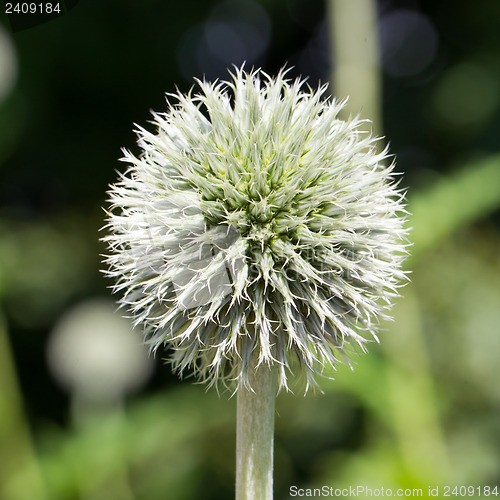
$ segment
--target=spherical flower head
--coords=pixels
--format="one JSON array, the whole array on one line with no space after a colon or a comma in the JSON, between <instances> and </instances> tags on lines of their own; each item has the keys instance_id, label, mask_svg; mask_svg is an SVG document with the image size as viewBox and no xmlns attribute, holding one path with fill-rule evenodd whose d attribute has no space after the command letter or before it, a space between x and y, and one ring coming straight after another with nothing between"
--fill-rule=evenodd
<instances>
[{"instance_id":1,"label":"spherical flower head","mask_svg":"<svg viewBox=\"0 0 500 500\"><path fill-rule=\"evenodd\" d=\"M374 336L405 276L400 267L406 253L403 194L394 180L393 165L386 166L387 151L379 151L377 140L359 128L364 123L355 117L345 122L337 117L344 103L325 97L326 86L313 91L301 81L287 81L283 71L274 79L259 71L249 72L236 69L231 81L212 84L199 81L200 93L174 96L176 103L164 114L154 114L155 134L139 128L140 157L124 152L129 169L111 189L108 217L108 275L117 280L114 290L122 293L121 303L143 330L152 351L167 345L174 370L181 374L187 370L209 384L248 385L248 375L255 363L277 367L280 387L287 387L287 378L297 366L305 373L308 386L315 383L315 375L343 360L349 362L349 352Z\"/></svg>"}]
</instances>

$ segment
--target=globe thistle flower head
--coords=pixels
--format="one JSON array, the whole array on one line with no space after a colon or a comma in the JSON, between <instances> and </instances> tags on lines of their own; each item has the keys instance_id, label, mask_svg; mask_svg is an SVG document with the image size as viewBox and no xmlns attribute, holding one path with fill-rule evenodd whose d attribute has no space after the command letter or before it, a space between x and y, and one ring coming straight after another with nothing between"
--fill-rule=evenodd
<instances>
[{"instance_id":1,"label":"globe thistle flower head","mask_svg":"<svg viewBox=\"0 0 500 500\"><path fill-rule=\"evenodd\" d=\"M111 189L108 217L108 275L115 279L114 291L122 293L121 303L144 332L153 352L163 345L170 349L170 362L181 375L187 370L209 384L247 385L252 362L278 367L280 387L287 387L287 378L297 365L305 373L308 386L315 383L315 375L348 359L352 346L364 346L370 336L376 338L376 332L405 276L400 268L405 254L405 241L403 193L394 181L393 165L386 166L387 151L379 151L376 139L359 129L363 122L355 117L345 122L337 117L344 103L325 97L326 86L311 91L301 80L288 81L283 71L274 79L261 72L237 69L229 82L208 83L200 80L198 94L176 94L166 114L154 114L155 133L138 128L140 156L124 152L128 170Z\"/></svg>"}]
</instances>

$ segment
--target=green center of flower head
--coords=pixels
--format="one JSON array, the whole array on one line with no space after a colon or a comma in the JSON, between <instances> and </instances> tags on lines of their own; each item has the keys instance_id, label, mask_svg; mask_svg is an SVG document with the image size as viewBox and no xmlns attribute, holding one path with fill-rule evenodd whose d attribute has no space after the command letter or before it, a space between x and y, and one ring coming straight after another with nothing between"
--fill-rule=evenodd
<instances>
[{"instance_id":1,"label":"green center of flower head","mask_svg":"<svg viewBox=\"0 0 500 500\"><path fill-rule=\"evenodd\" d=\"M270 237L293 233L296 228L307 223L315 210L320 212L333 202L331 185L321 191L321 183L332 181L332 175L324 175L327 168L335 169L335 163L346 162L345 151L340 151L340 141L335 152L328 144L319 144L329 138L322 133L327 123L348 134L345 123L335 118L342 105L328 106L320 100L325 88L311 95L300 91L301 84L288 85L280 78L265 85L254 75L244 75L243 79L227 86L201 83L203 93L188 108L185 101L181 100L181 108L171 115L171 126L183 131L186 141L183 161L189 164L189 170L183 173L200 196L200 208L209 225L227 224L239 231L242 236L258 243ZM196 148L192 143L196 133Z\"/></svg>"},{"instance_id":2,"label":"green center of flower head","mask_svg":"<svg viewBox=\"0 0 500 500\"><path fill-rule=\"evenodd\" d=\"M279 365L281 384L286 385L286 371L297 357L312 383L314 373L344 357L348 343L364 344L363 329L375 335L376 326L404 276L400 266L405 254L402 193L392 180L392 167L384 164L388 154L377 150L374 139L360 130L360 120L343 121L337 117L344 103L325 99L326 86L313 92L300 81L288 82L282 72L275 80L260 73L237 70L232 81L213 84L198 82L202 92L194 96L176 95L178 104L162 115L155 115L156 134L139 129L140 159L126 153L125 160L133 166L110 193L114 211L110 216L110 275L117 278L117 288L125 291L123 302L143 325L154 349L164 343L173 349L172 362L180 371L190 367L210 382L233 379L240 383L246 379L250 357L257 352L261 362Z\"/></svg>"}]
</instances>

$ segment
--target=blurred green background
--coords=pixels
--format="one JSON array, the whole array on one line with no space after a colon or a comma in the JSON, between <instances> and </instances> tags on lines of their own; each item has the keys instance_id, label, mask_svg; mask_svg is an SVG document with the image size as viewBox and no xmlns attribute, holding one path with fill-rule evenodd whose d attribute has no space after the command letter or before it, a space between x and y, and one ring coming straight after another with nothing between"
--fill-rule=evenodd
<instances>
[{"instance_id":1,"label":"blurred green background","mask_svg":"<svg viewBox=\"0 0 500 500\"><path fill-rule=\"evenodd\" d=\"M115 180L122 146L137 152L133 123L146 125L152 110L165 110L164 92L190 89L193 77L226 78L226 67L244 62L274 74L286 63L293 68L289 74L308 76L313 87L336 72L336 57L330 50L333 27L328 25L327 4L318 0L248 0L167 2L158 0L81 0L72 10L53 21L13 34L7 18L1 14L0 36L0 500L80 500L230 499L234 490L235 400L173 376L160 359L148 361L128 323L115 315L108 283L99 271L103 247L98 241L108 185ZM409 192L412 256L408 263L412 281L394 308L395 322L384 326L381 345L372 344L369 355L359 356L354 372L344 368L320 384L325 394L280 394L276 405L275 498L290 498L289 487L350 486L420 488L439 485L495 486L500 484L500 7L497 0L379 0L377 7L380 73L383 83L381 124Z\"/></svg>"}]
</instances>

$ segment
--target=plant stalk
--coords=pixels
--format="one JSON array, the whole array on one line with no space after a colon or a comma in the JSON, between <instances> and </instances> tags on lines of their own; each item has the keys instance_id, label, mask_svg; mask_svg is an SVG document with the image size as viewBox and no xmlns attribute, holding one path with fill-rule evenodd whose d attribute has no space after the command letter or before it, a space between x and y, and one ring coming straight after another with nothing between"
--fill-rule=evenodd
<instances>
[{"instance_id":1,"label":"plant stalk","mask_svg":"<svg viewBox=\"0 0 500 500\"><path fill-rule=\"evenodd\" d=\"M46 487L44 483L35 449L23 406L22 394L20 389L6 324L2 314L0 314L0 466L0 498L21 500L34 498L41 500L48 498Z\"/></svg>"},{"instance_id":2,"label":"plant stalk","mask_svg":"<svg viewBox=\"0 0 500 500\"><path fill-rule=\"evenodd\" d=\"M273 500L273 456L275 401L276 397L274 377L274 371L265 364L251 370L249 377L249 383L253 391L243 386L238 389L237 394L236 478L236 500Z\"/></svg>"},{"instance_id":3,"label":"plant stalk","mask_svg":"<svg viewBox=\"0 0 500 500\"><path fill-rule=\"evenodd\" d=\"M375 134L381 134L382 124L381 99L382 95L382 80L379 61L379 45L377 25L377 4L375 0L328 0L327 5L330 31L331 49L331 80L333 91L336 97L343 98L349 96L349 100L347 104L347 113L361 114L361 118L368 118L372 123L371 128Z\"/></svg>"}]
</instances>

